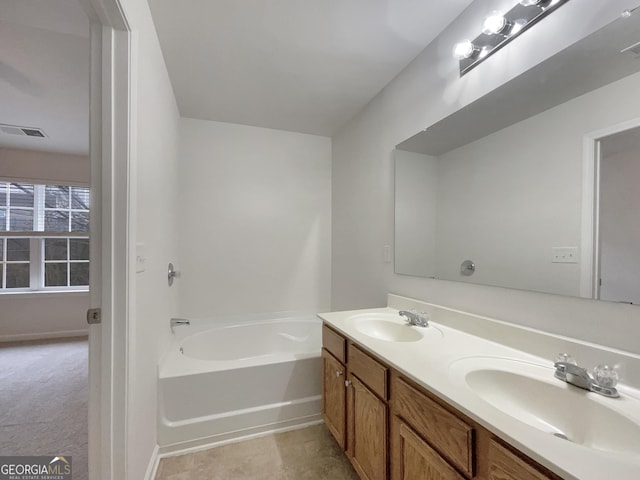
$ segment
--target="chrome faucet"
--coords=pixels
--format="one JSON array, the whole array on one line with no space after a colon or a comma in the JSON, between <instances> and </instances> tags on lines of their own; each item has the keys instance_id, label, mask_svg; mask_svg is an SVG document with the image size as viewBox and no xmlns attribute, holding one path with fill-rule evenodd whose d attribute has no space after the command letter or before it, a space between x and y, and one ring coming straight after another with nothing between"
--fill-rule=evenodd
<instances>
[{"instance_id":1,"label":"chrome faucet","mask_svg":"<svg viewBox=\"0 0 640 480\"><path fill-rule=\"evenodd\" d=\"M590 374L588 370L575 364L573 359L568 355L564 354L560 354L561 361L556 361L554 365L556 369L554 375L557 378L580 388L600 394L609 397L620 397L615 386L618 380L617 373L609 367L605 366L599 366L594 369L595 375Z\"/></svg>"},{"instance_id":2,"label":"chrome faucet","mask_svg":"<svg viewBox=\"0 0 640 480\"><path fill-rule=\"evenodd\" d=\"M170 326L173 333L173 328L177 326L186 326L190 325L190 321L186 319L175 318L171 318L170 321Z\"/></svg>"},{"instance_id":3,"label":"chrome faucet","mask_svg":"<svg viewBox=\"0 0 640 480\"><path fill-rule=\"evenodd\" d=\"M400 311L399 315L405 318L409 325L418 326L425 328L428 327L428 322L429 318L427 312L422 312L418 313L410 311Z\"/></svg>"}]
</instances>

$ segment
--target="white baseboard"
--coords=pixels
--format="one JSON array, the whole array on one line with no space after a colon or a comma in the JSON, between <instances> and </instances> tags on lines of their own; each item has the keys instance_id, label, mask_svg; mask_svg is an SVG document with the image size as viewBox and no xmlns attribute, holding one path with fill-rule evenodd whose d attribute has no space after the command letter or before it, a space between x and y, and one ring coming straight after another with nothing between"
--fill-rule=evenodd
<instances>
[{"instance_id":1,"label":"white baseboard","mask_svg":"<svg viewBox=\"0 0 640 480\"><path fill-rule=\"evenodd\" d=\"M59 338L78 337L86 337L89 333L89 329L82 329L80 330L72 330L52 332L31 333L25 334L18 334L0 335L0 343L9 342L18 342L36 340L42 340Z\"/></svg>"},{"instance_id":2,"label":"white baseboard","mask_svg":"<svg viewBox=\"0 0 640 480\"><path fill-rule=\"evenodd\" d=\"M145 475L144 480L154 480L156 476L159 465L160 460L159 451L159 446L156 444L151 456Z\"/></svg>"}]
</instances>

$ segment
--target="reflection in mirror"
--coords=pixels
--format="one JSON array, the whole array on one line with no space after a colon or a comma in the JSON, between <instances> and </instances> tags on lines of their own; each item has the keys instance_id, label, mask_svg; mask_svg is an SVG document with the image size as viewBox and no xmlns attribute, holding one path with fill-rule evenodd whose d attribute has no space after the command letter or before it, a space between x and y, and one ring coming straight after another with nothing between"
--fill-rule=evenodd
<instances>
[{"instance_id":1,"label":"reflection in mirror","mask_svg":"<svg viewBox=\"0 0 640 480\"><path fill-rule=\"evenodd\" d=\"M435 277L435 263L436 247L435 242L437 189L437 164L436 159L428 156L410 152L396 151L395 178L395 226L396 230L395 243L395 272L416 276Z\"/></svg>"},{"instance_id":2,"label":"reflection in mirror","mask_svg":"<svg viewBox=\"0 0 640 480\"><path fill-rule=\"evenodd\" d=\"M640 59L638 53L620 51L640 40L640 15L620 19L447 118L398 145L395 153L396 183L395 273L618 301L640 303L640 238L640 204L638 190L640 155L625 155L628 170L623 174L622 159L615 163L608 158L608 152L622 149L621 145L638 145L640 118ZM607 192L623 192L620 178L636 180L632 192L612 198ZM471 275L463 275L462 262L471 259L476 269ZM629 130L622 140L612 140L620 130ZM621 223L631 224L623 231Z\"/></svg>"},{"instance_id":3,"label":"reflection in mirror","mask_svg":"<svg viewBox=\"0 0 640 480\"><path fill-rule=\"evenodd\" d=\"M640 126L603 138L600 142L599 190L598 194L599 208L599 237L598 247L599 254L597 292L596 298L603 300L631 302L640 305L640 143Z\"/></svg>"}]
</instances>

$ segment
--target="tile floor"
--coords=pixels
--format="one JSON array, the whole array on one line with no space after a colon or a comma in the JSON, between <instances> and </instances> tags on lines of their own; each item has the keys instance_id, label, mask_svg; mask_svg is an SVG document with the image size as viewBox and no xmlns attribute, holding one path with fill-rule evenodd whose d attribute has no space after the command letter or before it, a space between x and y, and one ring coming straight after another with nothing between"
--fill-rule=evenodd
<instances>
[{"instance_id":1,"label":"tile floor","mask_svg":"<svg viewBox=\"0 0 640 480\"><path fill-rule=\"evenodd\" d=\"M185 455L162 458L155 480L357 480L358 478L342 451L324 425L318 425L221 446Z\"/></svg>"}]
</instances>

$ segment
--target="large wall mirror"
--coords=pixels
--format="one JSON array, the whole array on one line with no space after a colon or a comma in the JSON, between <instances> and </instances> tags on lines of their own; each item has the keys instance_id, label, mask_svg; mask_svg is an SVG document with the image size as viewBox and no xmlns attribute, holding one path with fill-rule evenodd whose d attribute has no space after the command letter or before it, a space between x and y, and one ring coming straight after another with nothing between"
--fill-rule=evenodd
<instances>
[{"instance_id":1,"label":"large wall mirror","mask_svg":"<svg viewBox=\"0 0 640 480\"><path fill-rule=\"evenodd\" d=\"M466 107L396 146L395 158L395 273L622 302L640 303L640 72L640 13L621 18Z\"/></svg>"}]
</instances>

